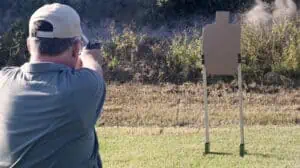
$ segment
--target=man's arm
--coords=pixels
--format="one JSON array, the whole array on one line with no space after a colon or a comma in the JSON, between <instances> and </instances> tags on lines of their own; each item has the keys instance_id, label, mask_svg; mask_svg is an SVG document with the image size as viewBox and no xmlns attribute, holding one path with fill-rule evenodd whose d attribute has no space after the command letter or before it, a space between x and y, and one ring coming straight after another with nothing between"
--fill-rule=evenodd
<instances>
[{"instance_id":1,"label":"man's arm","mask_svg":"<svg viewBox=\"0 0 300 168\"><path fill-rule=\"evenodd\" d=\"M95 81L96 83L95 90L92 92L98 94L97 107L95 122L97 121L100 116L102 112L103 105L105 100L106 90L103 74L103 71L100 64L99 64L97 60L103 60L99 58L101 58L101 54L100 49L84 49L79 57L76 67L76 69L81 70L79 69L85 68L93 71L96 73L92 73L100 76L98 77L94 76L96 80ZM93 90L94 87L90 87L89 90Z\"/></svg>"},{"instance_id":2,"label":"man's arm","mask_svg":"<svg viewBox=\"0 0 300 168\"><path fill-rule=\"evenodd\" d=\"M87 68L92 70L96 72L101 76L103 77L103 71L100 65L97 61L101 56L100 50L98 49L94 49L90 50L84 49L81 54L79 58L79 62L77 67L80 68Z\"/></svg>"}]
</instances>

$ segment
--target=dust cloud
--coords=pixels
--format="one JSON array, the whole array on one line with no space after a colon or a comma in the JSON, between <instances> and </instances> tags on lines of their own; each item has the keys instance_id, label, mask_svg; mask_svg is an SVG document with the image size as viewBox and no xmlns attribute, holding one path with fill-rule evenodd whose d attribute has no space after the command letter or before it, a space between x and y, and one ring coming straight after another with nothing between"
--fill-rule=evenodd
<instances>
[{"instance_id":1,"label":"dust cloud","mask_svg":"<svg viewBox=\"0 0 300 168\"><path fill-rule=\"evenodd\" d=\"M286 18L291 18L295 16L296 16L297 11L297 7L294 1L292 0L276 0L275 3L274 8L275 8L273 12L273 19L277 19Z\"/></svg>"},{"instance_id":2,"label":"dust cloud","mask_svg":"<svg viewBox=\"0 0 300 168\"><path fill-rule=\"evenodd\" d=\"M261 0L256 0L256 4L255 5L250 11L245 14L245 22L252 25L269 25L273 23L278 21L283 20L294 18L297 14L297 8L296 3L292 0L276 0L274 3L270 4L266 3Z\"/></svg>"}]
</instances>

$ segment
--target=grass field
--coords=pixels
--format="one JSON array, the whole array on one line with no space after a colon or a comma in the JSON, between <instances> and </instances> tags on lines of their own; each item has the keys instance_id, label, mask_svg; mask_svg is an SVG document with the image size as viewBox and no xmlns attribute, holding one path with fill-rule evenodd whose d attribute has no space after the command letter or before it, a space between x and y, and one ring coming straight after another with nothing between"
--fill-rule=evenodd
<instances>
[{"instance_id":1,"label":"grass field","mask_svg":"<svg viewBox=\"0 0 300 168\"><path fill-rule=\"evenodd\" d=\"M206 167L225 168L249 168L300 168L300 126L254 126L246 128L246 143L247 155L243 158L239 158L239 131L238 126L234 127L229 127L212 129L211 133L212 143L212 154L205 156L203 154L204 149L203 142L203 130L191 128L145 128L105 127L97 129L101 143L101 148L100 150L105 168L197 168Z\"/></svg>"},{"instance_id":2,"label":"grass field","mask_svg":"<svg viewBox=\"0 0 300 168\"><path fill-rule=\"evenodd\" d=\"M273 91L264 92L256 91L244 92L244 102L246 130L246 145L247 155L243 158L239 158L239 122L238 99L236 89L225 84L209 86L209 113L211 132L212 149L213 154L204 156L203 107L203 89L201 85L197 84L171 85L173 84L153 85L129 84L109 84L107 90L107 98L101 119L97 125L102 126L97 129L101 144L101 152L105 168L205 168L248 168L300 168L300 94L299 89L293 89L273 88Z\"/></svg>"}]
</instances>

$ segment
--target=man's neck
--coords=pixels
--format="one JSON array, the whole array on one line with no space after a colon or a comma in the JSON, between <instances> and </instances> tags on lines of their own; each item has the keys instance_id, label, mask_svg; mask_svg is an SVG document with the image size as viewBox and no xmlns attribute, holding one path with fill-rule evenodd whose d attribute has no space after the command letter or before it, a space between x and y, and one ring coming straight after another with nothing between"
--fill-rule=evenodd
<instances>
[{"instance_id":1,"label":"man's neck","mask_svg":"<svg viewBox=\"0 0 300 168\"><path fill-rule=\"evenodd\" d=\"M62 57L64 56L31 56L30 61L28 62L33 63L44 63L48 62L49 63L53 63L62 64L70 67L73 68L73 67L68 61L67 62L65 58Z\"/></svg>"}]
</instances>

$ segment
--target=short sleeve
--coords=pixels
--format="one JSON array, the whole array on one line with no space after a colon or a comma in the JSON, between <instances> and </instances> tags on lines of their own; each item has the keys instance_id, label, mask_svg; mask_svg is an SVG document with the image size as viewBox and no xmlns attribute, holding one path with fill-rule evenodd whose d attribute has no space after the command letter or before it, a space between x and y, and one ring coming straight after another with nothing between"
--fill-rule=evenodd
<instances>
[{"instance_id":1,"label":"short sleeve","mask_svg":"<svg viewBox=\"0 0 300 168\"><path fill-rule=\"evenodd\" d=\"M105 90L105 83L103 77L101 76L96 72L92 70L85 68L81 68L83 69L78 70L75 73L79 80L78 83L82 85L78 86L83 88L81 89L86 89L90 91L91 91L91 96L101 96Z\"/></svg>"},{"instance_id":2,"label":"short sleeve","mask_svg":"<svg viewBox=\"0 0 300 168\"><path fill-rule=\"evenodd\" d=\"M92 70L85 68L83 68L79 70L75 70L75 71L71 80L71 85L73 85L73 91L72 96L75 102L74 101L75 112L76 110L79 114L85 126L90 127L95 125L97 121L101 114L105 99L106 95L106 87L105 82L102 76L101 76L96 72Z\"/></svg>"},{"instance_id":3,"label":"short sleeve","mask_svg":"<svg viewBox=\"0 0 300 168\"><path fill-rule=\"evenodd\" d=\"M14 66L10 67L4 67L1 69L0 70L0 77L8 74L16 71L20 68L19 67L15 67Z\"/></svg>"}]
</instances>

